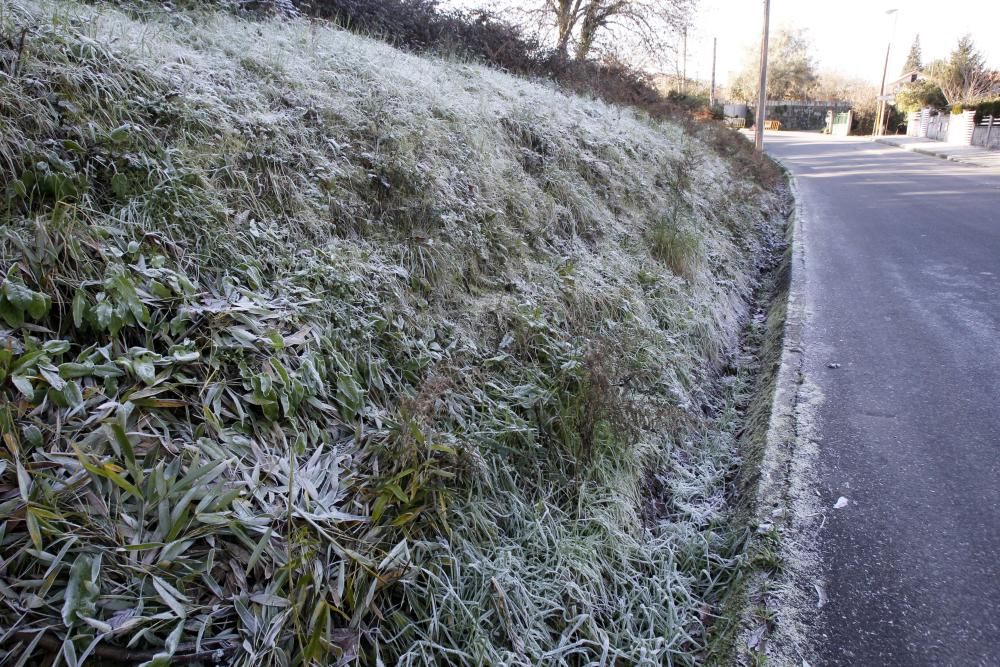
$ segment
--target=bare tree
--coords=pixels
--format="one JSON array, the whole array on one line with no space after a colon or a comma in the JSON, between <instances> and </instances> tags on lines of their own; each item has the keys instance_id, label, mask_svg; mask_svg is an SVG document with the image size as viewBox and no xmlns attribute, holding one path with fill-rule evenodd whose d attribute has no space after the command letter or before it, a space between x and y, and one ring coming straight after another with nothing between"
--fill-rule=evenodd
<instances>
[{"instance_id":1,"label":"bare tree","mask_svg":"<svg viewBox=\"0 0 1000 667\"><path fill-rule=\"evenodd\" d=\"M542 5L534 12L555 28L557 50L568 57L571 45L576 59L586 59L603 46L610 47L611 42L624 39L648 53L654 53L668 46L671 35L689 23L696 0L543 0Z\"/></svg>"}]
</instances>

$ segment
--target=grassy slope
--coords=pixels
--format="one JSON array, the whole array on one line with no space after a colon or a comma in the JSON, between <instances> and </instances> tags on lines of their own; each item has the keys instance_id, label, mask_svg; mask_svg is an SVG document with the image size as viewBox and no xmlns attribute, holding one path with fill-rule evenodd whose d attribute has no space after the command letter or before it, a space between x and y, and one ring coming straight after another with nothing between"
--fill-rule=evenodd
<instances>
[{"instance_id":1,"label":"grassy slope","mask_svg":"<svg viewBox=\"0 0 1000 667\"><path fill-rule=\"evenodd\" d=\"M475 66L411 57L379 43L301 21L249 23L224 15L154 13L129 17L106 7L18 0L0 5L0 44L31 26L21 55L0 46L0 267L6 276L0 306L0 417L5 438L0 463L0 657L60 653L67 662L91 656L160 660L218 647L237 664L326 663L357 654L363 664L657 664L694 661L729 567L733 540L726 527L725 481L736 460L731 436L718 427L723 406L710 384L740 329L777 202L683 129Z\"/></svg>"}]
</instances>

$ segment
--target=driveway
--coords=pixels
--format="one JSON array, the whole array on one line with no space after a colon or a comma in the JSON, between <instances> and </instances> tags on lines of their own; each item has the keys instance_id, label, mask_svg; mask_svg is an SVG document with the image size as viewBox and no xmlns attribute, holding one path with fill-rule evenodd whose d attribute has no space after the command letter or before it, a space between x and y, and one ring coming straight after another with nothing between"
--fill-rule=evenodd
<instances>
[{"instance_id":1,"label":"driveway","mask_svg":"<svg viewBox=\"0 0 1000 667\"><path fill-rule=\"evenodd\" d=\"M805 383L818 388L816 486L827 515L817 535L828 601L818 613L811 635L818 665L892 666L1000 665L1000 170L968 167L866 141L793 133L767 134L767 150L795 173L803 210L806 319L803 341ZM832 509L840 496L849 500L846 508Z\"/></svg>"}]
</instances>

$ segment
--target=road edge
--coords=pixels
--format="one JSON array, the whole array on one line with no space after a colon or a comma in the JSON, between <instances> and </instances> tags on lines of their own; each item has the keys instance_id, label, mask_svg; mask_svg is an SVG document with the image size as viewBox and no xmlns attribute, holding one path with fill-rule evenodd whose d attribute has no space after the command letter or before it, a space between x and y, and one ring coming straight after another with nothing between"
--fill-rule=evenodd
<instances>
[{"instance_id":1,"label":"road edge","mask_svg":"<svg viewBox=\"0 0 1000 667\"><path fill-rule=\"evenodd\" d=\"M805 352L802 341L808 316L805 238L808 216L796 178L785 163L772 157L783 168L794 202L790 223L789 277L781 349L756 489L750 552L755 562L751 566L737 652L737 664L806 667L814 657L810 628L816 612L825 599L816 536L822 524L823 511L817 498L814 467L817 451L813 434L816 410L823 395L804 378Z\"/></svg>"}]
</instances>

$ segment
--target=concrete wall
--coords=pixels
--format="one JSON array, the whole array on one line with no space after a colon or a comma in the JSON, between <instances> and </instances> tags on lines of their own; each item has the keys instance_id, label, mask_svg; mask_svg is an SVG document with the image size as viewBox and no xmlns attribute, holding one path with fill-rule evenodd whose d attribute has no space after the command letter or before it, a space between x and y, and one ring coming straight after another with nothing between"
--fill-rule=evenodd
<instances>
[{"instance_id":1,"label":"concrete wall","mask_svg":"<svg viewBox=\"0 0 1000 667\"><path fill-rule=\"evenodd\" d=\"M948 136L947 141L952 144L961 145L971 145L973 136L975 111L969 110L956 114L952 114L949 124Z\"/></svg>"}]
</instances>

